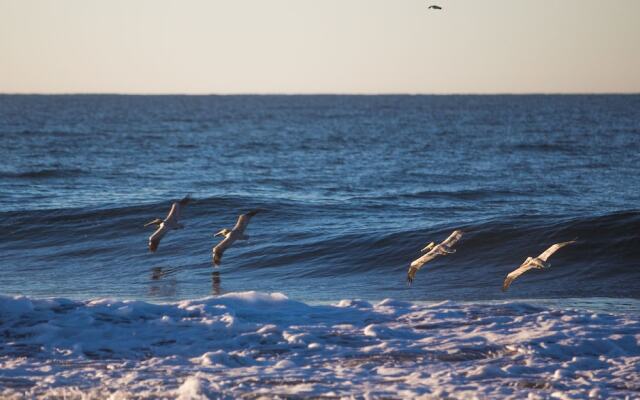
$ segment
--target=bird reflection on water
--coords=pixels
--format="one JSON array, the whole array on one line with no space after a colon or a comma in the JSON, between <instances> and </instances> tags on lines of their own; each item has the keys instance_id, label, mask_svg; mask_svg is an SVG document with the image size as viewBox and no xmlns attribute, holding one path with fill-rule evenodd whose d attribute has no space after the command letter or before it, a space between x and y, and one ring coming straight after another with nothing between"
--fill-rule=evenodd
<instances>
[{"instance_id":1,"label":"bird reflection on water","mask_svg":"<svg viewBox=\"0 0 640 400\"><path fill-rule=\"evenodd\" d=\"M177 290L177 281L174 275L179 271L180 267L166 267L159 266L151 268L151 284L149 290L149 294L154 297L175 297ZM211 273L212 289L212 295L219 295L222 293L221 288L221 276L219 271L214 271Z\"/></svg>"},{"instance_id":2,"label":"bird reflection on water","mask_svg":"<svg viewBox=\"0 0 640 400\"><path fill-rule=\"evenodd\" d=\"M211 277L212 275L212 294L216 295L220 295L221 293L221 281L220 272L218 271L213 271Z\"/></svg>"},{"instance_id":3,"label":"bird reflection on water","mask_svg":"<svg viewBox=\"0 0 640 400\"><path fill-rule=\"evenodd\" d=\"M169 268L159 266L151 268L151 284L149 288L149 295L153 297L172 297L176 295L177 289L177 281L173 275L177 272L178 268L169 267ZM169 277L169 280L164 278Z\"/></svg>"}]
</instances>

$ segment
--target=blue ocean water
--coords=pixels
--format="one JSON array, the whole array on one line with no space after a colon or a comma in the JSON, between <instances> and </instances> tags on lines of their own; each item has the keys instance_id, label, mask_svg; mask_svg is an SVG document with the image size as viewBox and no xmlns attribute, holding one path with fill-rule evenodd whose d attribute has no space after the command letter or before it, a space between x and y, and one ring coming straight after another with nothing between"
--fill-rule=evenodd
<instances>
[{"instance_id":1,"label":"blue ocean water","mask_svg":"<svg viewBox=\"0 0 640 400\"><path fill-rule=\"evenodd\" d=\"M640 290L640 95L536 96L122 96L98 95L32 96L1 95L0 106L0 294L81 299L108 297L153 301L171 301L239 291L282 292L299 301L318 302L349 298L378 299L390 298L415 301L586 298L639 298ZM165 217L172 201L190 193L195 200L184 210L184 230L169 232L156 253L149 253L146 240L152 231L142 225L155 217ZM253 219L247 231L251 238L227 250L220 269L211 267L211 249L217 241L212 233L234 224L238 214L256 208L267 210ZM456 254L434 260L419 272L412 287L405 285L407 267L427 242L443 240L454 228L466 231ZM531 272L519 278L505 294L500 290L503 278L528 256L536 256L554 242L577 238L579 242L556 253L548 270Z\"/></svg>"}]
</instances>

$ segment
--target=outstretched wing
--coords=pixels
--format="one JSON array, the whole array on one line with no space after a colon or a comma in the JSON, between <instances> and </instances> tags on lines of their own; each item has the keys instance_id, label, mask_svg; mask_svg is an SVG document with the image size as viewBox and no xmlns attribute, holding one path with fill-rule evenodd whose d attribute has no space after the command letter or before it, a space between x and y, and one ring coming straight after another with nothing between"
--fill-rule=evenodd
<instances>
[{"instance_id":1,"label":"outstretched wing","mask_svg":"<svg viewBox=\"0 0 640 400\"><path fill-rule=\"evenodd\" d=\"M177 223L180 217L180 206L179 202L173 202L170 210L167 216L164 221L166 223L170 225L173 225Z\"/></svg>"},{"instance_id":2,"label":"outstretched wing","mask_svg":"<svg viewBox=\"0 0 640 400\"><path fill-rule=\"evenodd\" d=\"M251 211L246 213L239 216L237 221L235 225L232 230L237 232L240 234L242 234L246 228L251 218L252 217L257 214L260 210L253 210Z\"/></svg>"},{"instance_id":3,"label":"outstretched wing","mask_svg":"<svg viewBox=\"0 0 640 400\"><path fill-rule=\"evenodd\" d=\"M572 240L574 241L570 241L558 243L554 244L537 257L538 258L544 261L547 261L549 257L555 253L558 250L565 246L576 242L576 240Z\"/></svg>"},{"instance_id":4,"label":"outstretched wing","mask_svg":"<svg viewBox=\"0 0 640 400\"><path fill-rule=\"evenodd\" d=\"M187 194L185 197L178 202L180 205L181 206L186 206L192 199L190 194Z\"/></svg>"},{"instance_id":5,"label":"outstretched wing","mask_svg":"<svg viewBox=\"0 0 640 400\"><path fill-rule=\"evenodd\" d=\"M425 264L434 259L439 255L436 251L432 250L428 252L428 253L413 261L410 265L407 276L407 281L410 285L414 279L416 274Z\"/></svg>"},{"instance_id":6,"label":"outstretched wing","mask_svg":"<svg viewBox=\"0 0 640 400\"><path fill-rule=\"evenodd\" d=\"M464 233L460 230L455 230L455 231L451 233L449 237L442 242L441 245L448 247L452 247L453 246L460 240L463 234Z\"/></svg>"},{"instance_id":7,"label":"outstretched wing","mask_svg":"<svg viewBox=\"0 0 640 400\"><path fill-rule=\"evenodd\" d=\"M433 249L412 262L410 265L411 267L415 267L418 269L422 268L423 265L434 259L439 255L435 249Z\"/></svg>"},{"instance_id":8,"label":"outstretched wing","mask_svg":"<svg viewBox=\"0 0 640 400\"><path fill-rule=\"evenodd\" d=\"M179 201L173 203L169 212L166 218L165 217L165 222L170 225L174 225L178 223L181 217L181 213L182 207L187 206L191 199L189 194Z\"/></svg>"},{"instance_id":9,"label":"outstretched wing","mask_svg":"<svg viewBox=\"0 0 640 400\"><path fill-rule=\"evenodd\" d=\"M213 250L213 262L215 266L219 266L221 262L221 259L223 255L224 251L224 249L220 248L217 245Z\"/></svg>"},{"instance_id":10,"label":"outstretched wing","mask_svg":"<svg viewBox=\"0 0 640 400\"><path fill-rule=\"evenodd\" d=\"M160 241L165 235L168 230L167 226L163 224L161 224L159 228L149 237L148 247L151 252L155 252L157 249L159 245Z\"/></svg>"},{"instance_id":11,"label":"outstretched wing","mask_svg":"<svg viewBox=\"0 0 640 400\"><path fill-rule=\"evenodd\" d=\"M236 239L231 236L227 236L227 237L215 246L213 250L213 261L216 266L220 265L221 259L225 250L232 245L235 240Z\"/></svg>"},{"instance_id":12,"label":"outstretched wing","mask_svg":"<svg viewBox=\"0 0 640 400\"><path fill-rule=\"evenodd\" d=\"M511 272L505 277L502 288L502 291L506 291L514 280L526 272L536 267L531 264L532 263L526 262L515 270Z\"/></svg>"},{"instance_id":13,"label":"outstretched wing","mask_svg":"<svg viewBox=\"0 0 640 400\"><path fill-rule=\"evenodd\" d=\"M412 284L416 274L418 272L419 268L418 268L411 266L410 267L407 274L407 281L408 285L411 285Z\"/></svg>"}]
</instances>

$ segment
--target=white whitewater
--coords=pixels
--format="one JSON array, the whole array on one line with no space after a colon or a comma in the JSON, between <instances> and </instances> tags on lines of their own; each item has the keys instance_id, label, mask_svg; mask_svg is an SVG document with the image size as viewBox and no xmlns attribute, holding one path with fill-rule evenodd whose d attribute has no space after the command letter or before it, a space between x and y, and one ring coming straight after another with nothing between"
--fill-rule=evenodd
<instances>
[{"instance_id":1,"label":"white whitewater","mask_svg":"<svg viewBox=\"0 0 640 400\"><path fill-rule=\"evenodd\" d=\"M331 305L310 305L288 299L284 294L246 292L166 304L101 299L81 302L62 299L37 300L24 297L0 297L0 398L62 397L115 398L143 397L154 398L237 398L245 396L342 397L358 394L368 397L483 398L636 398L640 388L640 317L637 313L613 314L574 309L541 307L521 302L416 304L389 300L374 303L347 299Z\"/></svg>"}]
</instances>

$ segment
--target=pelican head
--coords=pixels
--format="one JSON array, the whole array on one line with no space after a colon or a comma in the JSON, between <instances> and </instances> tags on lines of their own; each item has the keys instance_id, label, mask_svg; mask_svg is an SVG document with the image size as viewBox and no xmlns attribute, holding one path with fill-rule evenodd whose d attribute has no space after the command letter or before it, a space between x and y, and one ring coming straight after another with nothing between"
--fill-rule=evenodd
<instances>
[{"instance_id":1,"label":"pelican head","mask_svg":"<svg viewBox=\"0 0 640 400\"><path fill-rule=\"evenodd\" d=\"M213 235L215 236L213 237L222 236L226 237L232 231L229 229L225 228Z\"/></svg>"},{"instance_id":2,"label":"pelican head","mask_svg":"<svg viewBox=\"0 0 640 400\"><path fill-rule=\"evenodd\" d=\"M146 227L151 225L155 225L157 227L164 222L162 219L157 218L145 224L144 227Z\"/></svg>"},{"instance_id":3,"label":"pelican head","mask_svg":"<svg viewBox=\"0 0 640 400\"><path fill-rule=\"evenodd\" d=\"M431 242L425 246L421 251L422 252L424 252L432 250L436 245L434 242Z\"/></svg>"}]
</instances>

